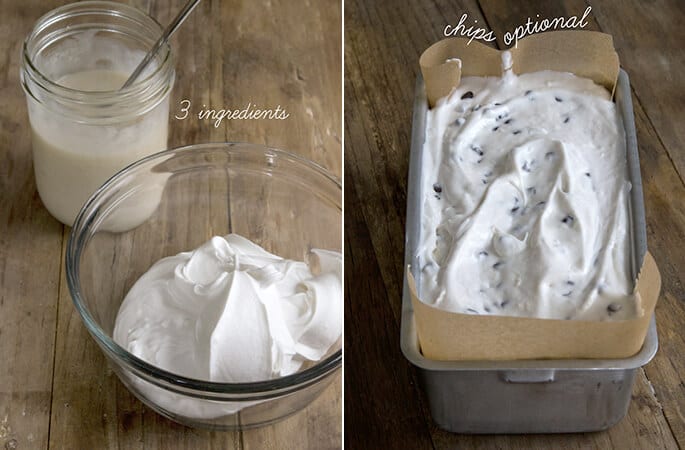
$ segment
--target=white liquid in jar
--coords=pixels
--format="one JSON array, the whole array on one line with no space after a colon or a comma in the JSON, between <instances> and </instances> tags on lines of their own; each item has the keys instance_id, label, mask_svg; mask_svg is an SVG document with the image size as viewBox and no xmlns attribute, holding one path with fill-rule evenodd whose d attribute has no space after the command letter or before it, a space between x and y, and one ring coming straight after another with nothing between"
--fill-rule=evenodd
<instances>
[{"instance_id":1,"label":"white liquid in jar","mask_svg":"<svg viewBox=\"0 0 685 450\"><path fill-rule=\"evenodd\" d=\"M98 69L94 69L68 74L62 77L57 82L57 84L72 89L89 92L108 91L114 91L119 89L128 78L128 74L118 71Z\"/></svg>"},{"instance_id":2,"label":"white liquid in jar","mask_svg":"<svg viewBox=\"0 0 685 450\"><path fill-rule=\"evenodd\" d=\"M37 187L42 201L50 213L64 224L72 225L80 209L90 196L110 177L129 164L146 156L166 149L167 145L169 96L148 112L124 121L106 125L82 123L49 110L38 104L29 103L29 114L32 130L33 157ZM119 89L127 79L128 73L108 70L87 70L66 75L56 82L62 86L83 91L110 91ZM156 206L157 201L151 201L146 207L149 214L151 207Z\"/></svg>"}]
</instances>

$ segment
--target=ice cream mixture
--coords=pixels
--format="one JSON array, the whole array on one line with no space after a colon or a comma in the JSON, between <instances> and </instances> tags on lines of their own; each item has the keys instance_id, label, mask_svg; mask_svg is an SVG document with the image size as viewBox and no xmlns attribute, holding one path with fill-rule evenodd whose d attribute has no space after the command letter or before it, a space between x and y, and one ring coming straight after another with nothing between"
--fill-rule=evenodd
<instances>
[{"instance_id":1,"label":"ice cream mixture","mask_svg":"<svg viewBox=\"0 0 685 450\"><path fill-rule=\"evenodd\" d=\"M562 319L615 320L634 318L638 314L630 269L627 173L623 125L608 91L591 81L568 73L546 71L516 75L512 73L510 56L505 52L503 77L464 77L457 88L428 113L422 164L422 233L417 257L420 262L420 299L444 310L461 313Z\"/></svg>"},{"instance_id":2,"label":"ice cream mixture","mask_svg":"<svg viewBox=\"0 0 685 450\"><path fill-rule=\"evenodd\" d=\"M116 319L113 337L117 343L138 357L162 369L190 378L218 382L245 382L262 381L291 374L299 370L305 361L319 361L342 336L342 256L336 252L314 249L309 263L284 259L268 252L247 239L235 234L214 237L196 250L161 259L156 263L136 282L123 301ZM183 398L148 384L148 393L157 403L188 416L211 417L232 412L246 405L234 405Z\"/></svg>"}]
</instances>

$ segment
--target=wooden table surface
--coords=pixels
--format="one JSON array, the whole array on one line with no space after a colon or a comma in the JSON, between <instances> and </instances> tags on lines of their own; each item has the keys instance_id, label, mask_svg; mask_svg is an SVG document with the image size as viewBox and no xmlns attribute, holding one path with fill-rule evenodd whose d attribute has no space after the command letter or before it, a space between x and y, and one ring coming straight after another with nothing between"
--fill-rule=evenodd
<instances>
[{"instance_id":1,"label":"wooden table surface","mask_svg":"<svg viewBox=\"0 0 685 450\"><path fill-rule=\"evenodd\" d=\"M587 28L611 33L623 67L631 79L647 219L648 245L660 268L664 284L656 311L660 347L654 360L638 371L628 416L610 430L594 433L554 435L503 435L477 436L452 434L438 429L432 421L415 371L400 352L400 322L407 181L413 97L420 53L441 38L445 24L456 25L463 13L500 37L530 17L549 18L582 14L589 4L584 0L542 1L459 0L430 0L406 2L375 0L346 0L345 5L345 250L346 254L345 393L345 441L348 448L388 448L609 449L685 448L685 252L682 245L685 238L685 82L685 4L679 0L589 1L592 10Z\"/></svg>"},{"instance_id":2,"label":"wooden table surface","mask_svg":"<svg viewBox=\"0 0 685 450\"><path fill-rule=\"evenodd\" d=\"M43 206L36 190L32 165L30 133L24 95L18 79L22 41L40 16L67 1L0 0L0 211L0 448L4 450L23 449L184 449L339 448L342 437L342 383L340 374L321 396L302 412L274 425L243 432L212 432L184 427L159 416L131 395L108 367L105 358L87 332L73 306L65 281L64 252L70 228L53 219ZM236 0L204 0L172 40L177 57L177 79L171 99L169 146L215 141L248 141L290 150L314 160L338 176L342 175L341 126L341 2L318 0L295 6L287 0L242 1ZM225 120L218 128L193 116L203 107L242 109L250 102L273 108L280 104L291 116L285 120ZM162 24L168 23L186 0L140 0L133 3L146 10ZM184 120L176 120L183 98L192 101L191 115Z\"/></svg>"}]
</instances>

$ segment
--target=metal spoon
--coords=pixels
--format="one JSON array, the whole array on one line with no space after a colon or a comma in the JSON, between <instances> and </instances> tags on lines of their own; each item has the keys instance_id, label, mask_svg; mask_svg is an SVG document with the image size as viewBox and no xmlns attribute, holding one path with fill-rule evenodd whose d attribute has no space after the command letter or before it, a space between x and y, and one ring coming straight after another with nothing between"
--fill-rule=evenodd
<instances>
[{"instance_id":1,"label":"metal spoon","mask_svg":"<svg viewBox=\"0 0 685 450\"><path fill-rule=\"evenodd\" d=\"M148 52L144 58L139 64L120 89L124 89L130 86L138 77L161 48L168 40L172 34L176 31L201 0L189 0L173 20L167 27L162 35Z\"/></svg>"}]
</instances>

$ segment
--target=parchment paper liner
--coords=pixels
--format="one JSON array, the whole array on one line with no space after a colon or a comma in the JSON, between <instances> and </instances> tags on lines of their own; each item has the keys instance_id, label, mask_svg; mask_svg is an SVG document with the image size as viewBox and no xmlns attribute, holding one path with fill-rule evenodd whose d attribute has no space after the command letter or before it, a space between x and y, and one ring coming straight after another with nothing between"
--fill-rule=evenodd
<instances>
[{"instance_id":1,"label":"parchment paper liner","mask_svg":"<svg viewBox=\"0 0 685 450\"><path fill-rule=\"evenodd\" d=\"M493 360L587 358L626 358L638 352L642 346L659 294L661 279L655 262L649 251L645 256L636 287L636 294L643 310L642 316L634 320L614 321L595 321L561 320L496 316L483 316L448 312L423 303L416 294L415 280L408 270L407 277L421 350L426 358L437 360Z\"/></svg>"},{"instance_id":2,"label":"parchment paper liner","mask_svg":"<svg viewBox=\"0 0 685 450\"><path fill-rule=\"evenodd\" d=\"M563 320L474 315L448 312L423 303L418 297L413 276L408 267L407 277L421 351L426 358L437 360L497 360L587 358L626 358L638 352L642 345L660 292L661 278L653 257L647 251L634 288L641 316L633 320L615 321L595 321ZM558 31L530 36L520 41L517 49L511 49L514 73L550 70L570 72L591 79L607 88L613 95L620 65L611 36L602 33L583 31ZM430 47L422 54L420 62L430 106L458 86L462 73L466 76L501 76L501 52L474 41L467 46L468 39L450 38L438 42Z\"/></svg>"},{"instance_id":3,"label":"parchment paper liner","mask_svg":"<svg viewBox=\"0 0 685 450\"><path fill-rule=\"evenodd\" d=\"M546 70L570 72L582 77L589 78L608 89L613 95L619 71L619 59L614 49L612 35L589 31L557 31L528 36L518 42L518 48L508 49L512 53L513 71L518 74ZM419 60L430 108L438 99L447 95L460 83L461 75L468 76L500 76L502 72L501 51L475 41L467 45L468 40L463 38L450 38L439 41L424 51Z\"/></svg>"}]
</instances>

